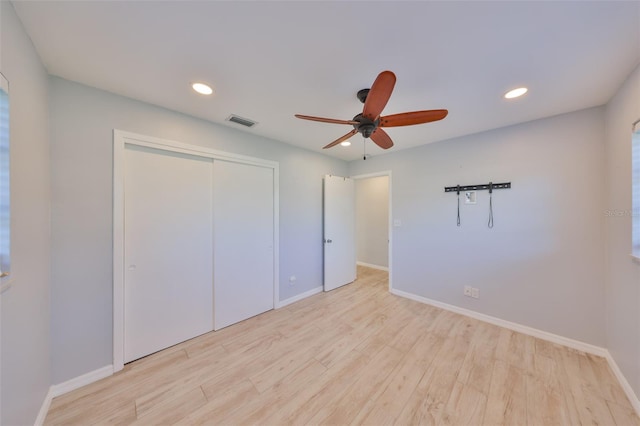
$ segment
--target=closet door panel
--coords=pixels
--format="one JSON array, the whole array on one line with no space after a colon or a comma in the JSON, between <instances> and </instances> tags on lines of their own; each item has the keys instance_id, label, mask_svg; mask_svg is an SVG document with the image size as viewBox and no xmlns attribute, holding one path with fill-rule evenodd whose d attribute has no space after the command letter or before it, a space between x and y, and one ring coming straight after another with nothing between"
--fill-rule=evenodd
<instances>
[{"instance_id":1,"label":"closet door panel","mask_svg":"<svg viewBox=\"0 0 640 426\"><path fill-rule=\"evenodd\" d=\"M264 167L216 160L213 165L214 175L214 280L214 329L219 329L259 314L274 308L274 181L273 169Z\"/></svg>"},{"instance_id":2,"label":"closet door panel","mask_svg":"<svg viewBox=\"0 0 640 426\"><path fill-rule=\"evenodd\" d=\"M213 163L211 159L132 145L125 148L125 216L124 361L128 362L212 330L213 324Z\"/></svg>"}]
</instances>

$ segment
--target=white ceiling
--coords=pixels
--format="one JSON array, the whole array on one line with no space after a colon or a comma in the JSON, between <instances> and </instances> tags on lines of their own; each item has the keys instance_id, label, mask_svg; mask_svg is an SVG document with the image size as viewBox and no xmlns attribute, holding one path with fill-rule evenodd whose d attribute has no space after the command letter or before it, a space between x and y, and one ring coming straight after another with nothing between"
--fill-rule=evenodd
<instances>
[{"instance_id":1,"label":"white ceiling","mask_svg":"<svg viewBox=\"0 0 640 426\"><path fill-rule=\"evenodd\" d=\"M309 122L294 118L295 113L351 120L363 107L354 95L360 89L369 87L380 71L390 69L397 75L396 87L383 115L423 109L449 108L449 116L441 122L387 130L396 144L393 151L606 103L640 60L640 2L586 1L491 1L424 2L338 1L201 1L197 2L173 1L14 1L14 6L50 74L243 130L245 128L223 121L232 113L260 122L247 131L348 160L362 156L362 139L358 134L349 148L337 147L323 151L321 147L351 130L349 126ZM192 81L205 81L215 86L215 96L204 97L189 89ZM526 84L531 91L523 98L506 102L501 96L510 88ZM376 156L386 152L367 141L367 151Z\"/></svg>"}]
</instances>

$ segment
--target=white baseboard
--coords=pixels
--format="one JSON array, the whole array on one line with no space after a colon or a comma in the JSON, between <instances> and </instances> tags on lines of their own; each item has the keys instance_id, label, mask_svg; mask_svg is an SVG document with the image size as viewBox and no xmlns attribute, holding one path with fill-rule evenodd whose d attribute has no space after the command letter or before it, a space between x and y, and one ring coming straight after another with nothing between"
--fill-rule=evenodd
<instances>
[{"instance_id":1,"label":"white baseboard","mask_svg":"<svg viewBox=\"0 0 640 426\"><path fill-rule=\"evenodd\" d=\"M37 417L35 421L34 426L43 426L45 419L50 407L53 397L51 388L50 387L42 404Z\"/></svg>"},{"instance_id":2,"label":"white baseboard","mask_svg":"<svg viewBox=\"0 0 640 426\"><path fill-rule=\"evenodd\" d=\"M640 417L640 401L608 350L604 348L537 329L508 321L452 305L430 299L399 290L395 289L390 289L390 293L403 297L440 308L486 322L528 335L595 355L600 356L606 359L612 371L628 398L636 412Z\"/></svg>"},{"instance_id":3,"label":"white baseboard","mask_svg":"<svg viewBox=\"0 0 640 426\"><path fill-rule=\"evenodd\" d=\"M86 385L110 376L113 374L113 365L109 365L59 384L50 386L46 396L42 404L39 412L34 424L34 426L39 426L43 425L53 399L54 398L62 395Z\"/></svg>"},{"instance_id":4,"label":"white baseboard","mask_svg":"<svg viewBox=\"0 0 640 426\"><path fill-rule=\"evenodd\" d=\"M631 404L634 408L638 416L640 416L640 401L635 393L633 389L623 374L609 351L607 349L607 353L605 357L612 371L622 387L629 400Z\"/></svg>"},{"instance_id":5,"label":"white baseboard","mask_svg":"<svg viewBox=\"0 0 640 426\"><path fill-rule=\"evenodd\" d=\"M399 290L391 288L390 292L399 296L447 310L456 313L489 323L515 331L561 345L606 358L608 351L604 348L537 329L484 314L463 308L430 299Z\"/></svg>"},{"instance_id":6,"label":"white baseboard","mask_svg":"<svg viewBox=\"0 0 640 426\"><path fill-rule=\"evenodd\" d=\"M108 365L90 372L67 381L56 385L51 385L51 392L53 398L67 393L84 386L110 376L113 374L113 365Z\"/></svg>"},{"instance_id":7,"label":"white baseboard","mask_svg":"<svg viewBox=\"0 0 640 426\"><path fill-rule=\"evenodd\" d=\"M357 261L356 264L360 266L368 267L374 269L386 271L388 272L389 268L388 267L372 264L359 261Z\"/></svg>"},{"instance_id":8,"label":"white baseboard","mask_svg":"<svg viewBox=\"0 0 640 426\"><path fill-rule=\"evenodd\" d=\"M322 292L323 288L324 287L320 286L310 290L292 297L279 302L276 308L280 308L301 300L319 293Z\"/></svg>"}]
</instances>

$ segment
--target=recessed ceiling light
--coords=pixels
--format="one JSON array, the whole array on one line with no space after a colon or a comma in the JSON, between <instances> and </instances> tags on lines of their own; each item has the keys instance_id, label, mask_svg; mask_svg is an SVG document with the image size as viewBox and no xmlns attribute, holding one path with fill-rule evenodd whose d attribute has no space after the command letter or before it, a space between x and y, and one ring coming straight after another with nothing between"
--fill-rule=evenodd
<instances>
[{"instance_id":1,"label":"recessed ceiling light","mask_svg":"<svg viewBox=\"0 0 640 426\"><path fill-rule=\"evenodd\" d=\"M521 87L512 90L506 93L504 96L506 99L510 99L519 97L527 93L528 89L525 87Z\"/></svg>"},{"instance_id":2,"label":"recessed ceiling light","mask_svg":"<svg viewBox=\"0 0 640 426\"><path fill-rule=\"evenodd\" d=\"M192 86L193 90L194 90L199 93L205 95L210 95L213 93L213 89L209 86L203 83L193 83Z\"/></svg>"},{"instance_id":3,"label":"recessed ceiling light","mask_svg":"<svg viewBox=\"0 0 640 426\"><path fill-rule=\"evenodd\" d=\"M346 146L350 146L351 144L351 142L347 140L348 141L344 141L340 143L340 145L346 147Z\"/></svg>"}]
</instances>

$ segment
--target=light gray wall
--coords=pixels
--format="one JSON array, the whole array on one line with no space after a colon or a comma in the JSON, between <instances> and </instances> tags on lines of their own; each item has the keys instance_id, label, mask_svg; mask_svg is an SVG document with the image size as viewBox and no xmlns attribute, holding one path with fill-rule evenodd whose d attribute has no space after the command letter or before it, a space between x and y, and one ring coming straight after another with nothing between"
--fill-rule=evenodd
<instances>
[{"instance_id":1,"label":"light gray wall","mask_svg":"<svg viewBox=\"0 0 640 426\"><path fill-rule=\"evenodd\" d=\"M48 77L10 2L0 1L1 70L10 83L11 191L11 210L12 286L1 295L1 402L2 412L0 423L4 425L26 425L34 423L50 384L50 349L49 326L50 279L50 182L48 91Z\"/></svg>"},{"instance_id":2,"label":"light gray wall","mask_svg":"<svg viewBox=\"0 0 640 426\"><path fill-rule=\"evenodd\" d=\"M389 180L388 175L370 178L355 180L356 206L356 233L357 261L388 268L388 243L389 207L388 198Z\"/></svg>"},{"instance_id":3,"label":"light gray wall","mask_svg":"<svg viewBox=\"0 0 640 426\"><path fill-rule=\"evenodd\" d=\"M602 210L604 194L604 108L595 108L437 143L350 163L350 176L391 169L393 178L391 184L393 219L402 219L402 227L393 227L393 286L397 289L600 346L605 346L604 307L604 243ZM512 181L512 189L494 191L494 229L488 229L489 200L487 191L479 192L477 205L461 205L461 227L456 226L456 193L444 193L444 186L480 184L490 182ZM480 300L463 296L464 284L480 288Z\"/></svg>"},{"instance_id":4,"label":"light gray wall","mask_svg":"<svg viewBox=\"0 0 640 426\"><path fill-rule=\"evenodd\" d=\"M58 383L112 363L112 130L117 129L278 161L280 165L280 296L282 300L322 285L322 179L325 174L346 175L347 163L342 161L226 127L57 78L51 77L51 102L53 266L52 271L52 356L53 384ZM290 286L288 280L290 275L297 275L295 286Z\"/></svg>"},{"instance_id":5,"label":"light gray wall","mask_svg":"<svg viewBox=\"0 0 640 426\"><path fill-rule=\"evenodd\" d=\"M630 259L632 227L631 214L640 214L640 212L632 212L631 143L631 126L634 121L640 119L640 66L630 76L606 108L606 200L603 214L606 226L607 262L606 278L607 310L606 330L607 334L607 347L636 394L640 396L640 264Z\"/></svg>"}]
</instances>

